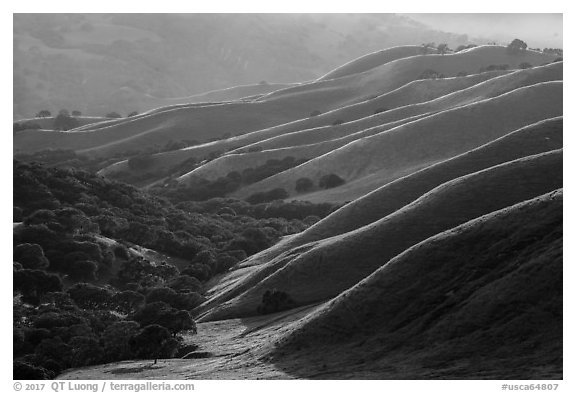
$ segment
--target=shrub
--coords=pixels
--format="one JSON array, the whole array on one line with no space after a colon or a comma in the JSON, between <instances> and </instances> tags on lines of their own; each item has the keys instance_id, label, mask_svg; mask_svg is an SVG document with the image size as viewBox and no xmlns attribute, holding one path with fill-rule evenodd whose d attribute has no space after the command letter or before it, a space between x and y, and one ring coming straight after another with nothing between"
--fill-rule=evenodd
<instances>
[{"instance_id":1,"label":"shrub","mask_svg":"<svg viewBox=\"0 0 576 393\"><path fill-rule=\"evenodd\" d=\"M192 264L182 270L181 274L190 276L195 278L202 282L206 281L211 278L212 273L210 267L206 265L202 264Z\"/></svg>"},{"instance_id":2,"label":"shrub","mask_svg":"<svg viewBox=\"0 0 576 393\"><path fill-rule=\"evenodd\" d=\"M202 292L202 285L200 281L196 278L189 275L181 275L171 280L168 284L169 287L178 292L183 291L189 291L198 293Z\"/></svg>"},{"instance_id":3,"label":"shrub","mask_svg":"<svg viewBox=\"0 0 576 393\"><path fill-rule=\"evenodd\" d=\"M51 112L47 110L40 110L35 116L35 117L40 118L44 118L51 117Z\"/></svg>"},{"instance_id":4,"label":"shrub","mask_svg":"<svg viewBox=\"0 0 576 393\"><path fill-rule=\"evenodd\" d=\"M132 117L138 115L138 112L136 111L132 111L134 112L130 112L127 116L128 117Z\"/></svg>"},{"instance_id":5,"label":"shrub","mask_svg":"<svg viewBox=\"0 0 576 393\"><path fill-rule=\"evenodd\" d=\"M67 292L72 300L81 308L88 309L109 309L113 304L113 292L108 289L85 283L77 283L70 287Z\"/></svg>"},{"instance_id":6,"label":"shrub","mask_svg":"<svg viewBox=\"0 0 576 393\"><path fill-rule=\"evenodd\" d=\"M173 290L173 289L165 287L158 288L155 288L150 291L146 297L146 301L147 303L163 302L177 310L191 310L203 302L203 298L194 292L178 293Z\"/></svg>"},{"instance_id":7,"label":"shrub","mask_svg":"<svg viewBox=\"0 0 576 393\"><path fill-rule=\"evenodd\" d=\"M113 296L112 301L118 310L127 314L133 312L145 303L145 297L141 294L137 292L129 290L125 290L117 293Z\"/></svg>"},{"instance_id":8,"label":"shrub","mask_svg":"<svg viewBox=\"0 0 576 393\"><path fill-rule=\"evenodd\" d=\"M321 112L317 110L313 110L315 111L311 112L309 116L312 117L313 117L317 116L321 114Z\"/></svg>"},{"instance_id":9,"label":"shrub","mask_svg":"<svg viewBox=\"0 0 576 393\"><path fill-rule=\"evenodd\" d=\"M261 146L253 146L248 148L248 152L259 152L263 150L263 147Z\"/></svg>"},{"instance_id":10,"label":"shrub","mask_svg":"<svg viewBox=\"0 0 576 393\"><path fill-rule=\"evenodd\" d=\"M96 262L89 260L78 260L69 265L68 271L70 278L75 280L84 282L89 281L96 281L96 273L98 269L98 265Z\"/></svg>"},{"instance_id":11,"label":"shrub","mask_svg":"<svg viewBox=\"0 0 576 393\"><path fill-rule=\"evenodd\" d=\"M119 113L112 111L114 112L110 112L105 115L106 118L120 118L122 117Z\"/></svg>"},{"instance_id":12,"label":"shrub","mask_svg":"<svg viewBox=\"0 0 576 393\"><path fill-rule=\"evenodd\" d=\"M430 69L428 69L424 71L417 79L438 79L445 78L445 75L440 73L437 71Z\"/></svg>"},{"instance_id":13,"label":"shrub","mask_svg":"<svg viewBox=\"0 0 576 393\"><path fill-rule=\"evenodd\" d=\"M384 108L377 108L374 112L375 115L379 113L385 112L388 109Z\"/></svg>"},{"instance_id":14,"label":"shrub","mask_svg":"<svg viewBox=\"0 0 576 393\"><path fill-rule=\"evenodd\" d=\"M335 120L332 124L334 126L340 125L344 123L344 120L340 119Z\"/></svg>"},{"instance_id":15,"label":"shrub","mask_svg":"<svg viewBox=\"0 0 576 393\"><path fill-rule=\"evenodd\" d=\"M49 261L45 256L42 248L39 244L22 243L15 247L14 251L13 260L19 262L24 268L29 269L46 269L49 265Z\"/></svg>"},{"instance_id":16,"label":"shrub","mask_svg":"<svg viewBox=\"0 0 576 393\"><path fill-rule=\"evenodd\" d=\"M509 69L509 65L507 64L503 64L497 65L493 64L488 66L487 67L480 70L480 72L489 71L501 70L505 70Z\"/></svg>"},{"instance_id":17,"label":"shrub","mask_svg":"<svg viewBox=\"0 0 576 393\"><path fill-rule=\"evenodd\" d=\"M62 291L62 280L56 275L48 274L41 270L20 269L13 271L13 280L14 290L22 293L24 300L32 303L36 303L41 295L50 292L58 292Z\"/></svg>"},{"instance_id":18,"label":"shrub","mask_svg":"<svg viewBox=\"0 0 576 393\"><path fill-rule=\"evenodd\" d=\"M263 295L261 304L257 308L257 312L260 314L269 314L279 312L293 308L297 305L286 292L280 291L274 289L272 290L267 290Z\"/></svg>"},{"instance_id":19,"label":"shrub","mask_svg":"<svg viewBox=\"0 0 576 393\"><path fill-rule=\"evenodd\" d=\"M314 185L313 181L309 178L299 178L296 182L295 190L300 193L310 191L314 186Z\"/></svg>"},{"instance_id":20,"label":"shrub","mask_svg":"<svg viewBox=\"0 0 576 393\"><path fill-rule=\"evenodd\" d=\"M527 62L523 62L519 64L519 68L522 69L526 69L534 67L529 63Z\"/></svg>"},{"instance_id":21,"label":"shrub","mask_svg":"<svg viewBox=\"0 0 576 393\"><path fill-rule=\"evenodd\" d=\"M337 187L345 183L345 180L335 174L330 174L324 176L319 179L319 187L325 189L327 189Z\"/></svg>"}]
</instances>

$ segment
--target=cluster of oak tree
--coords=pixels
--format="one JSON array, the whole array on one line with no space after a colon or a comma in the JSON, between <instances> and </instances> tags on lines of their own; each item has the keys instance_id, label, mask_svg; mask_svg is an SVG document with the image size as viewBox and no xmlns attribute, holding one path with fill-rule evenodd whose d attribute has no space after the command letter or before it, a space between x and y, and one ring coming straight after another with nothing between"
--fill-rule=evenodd
<instances>
[{"instance_id":1,"label":"cluster of oak tree","mask_svg":"<svg viewBox=\"0 0 576 393\"><path fill-rule=\"evenodd\" d=\"M154 197L133 187L80 170L46 167L39 164L14 161L14 317L14 378L52 378L66 368L130 359L154 359L185 355L195 349L183 339L182 333L195 333L193 310L204 301L204 285L208 280L231 269L241 260L274 244L280 237L302 231L320 218L312 213L325 216L332 210L330 205L275 203L271 209L237 200L216 199L203 202L184 202L176 206L166 199Z\"/></svg>"}]
</instances>

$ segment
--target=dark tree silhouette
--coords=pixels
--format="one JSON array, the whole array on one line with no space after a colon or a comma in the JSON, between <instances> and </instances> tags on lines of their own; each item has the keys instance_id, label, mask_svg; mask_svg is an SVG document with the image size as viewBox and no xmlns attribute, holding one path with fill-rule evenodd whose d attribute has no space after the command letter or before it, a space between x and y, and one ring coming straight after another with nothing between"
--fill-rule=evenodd
<instances>
[{"instance_id":1,"label":"dark tree silhouette","mask_svg":"<svg viewBox=\"0 0 576 393\"><path fill-rule=\"evenodd\" d=\"M112 111L114 112L111 112L107 113L105 117L110 118L120 118L122 117L119 113Z\"/></svg>"},{"instance_id":2,"label":"dark tree silhouette","mask_svg":"<svg viewBox=\"0 0 576 393\"><path fill-rule=\"evenodd\" d=\"M519 39L514 39L507 47L507 49L508 53L513 54L518 54L526 51L527 47L527 44L523 41Z\"/></svg>"},{"instance_id":3,"label":"dark tree silhouette","mask_svg":"<svg viewBox=\"0 0 576 393\"><path fill-rule=\"evenodd\" d=\"M319 187L325 189L327 189L337 187L345 183L345 180L335 174L331 174L323 176L319 179Z\"/></svg>"},{"instance_id":4,"label":"dark tree silhouette","mask_svg":"<svg viewBox=\"0 0 576 393\"><path fill-rule=\"evenodd\" d=\"M296 181L295 190L298 192L306 192L311 190L314 186L314 185L313 181L309 178L300 178Z\"/></svg>"},{"instance_id":5,"label":"dark tree silhouette","mask_svg":"<svg viewBox=\"0 0 576 393\"><path fill-rule=\"evenodd\" d=\"M447 44L445 43L440 43L442 44L438 44L437 49L439 54L444 55L449 49Z\"/></svg>"},{"instance_id":6,"label":"dark tree silhouette","mask_svg":"<svg viewBox=\"0 0 576 393\"><path fill-rule=\"evenodd\" d=\"M34 117L41 118L51 117L51 112L47 110L40 110Z\"/></svg>"},{"instance_id":7,"label":"dark tree silhouette","mask_svg":"<svg viewBox=\"0 0 576 393\"><path fill-rule=\"evenodd\" d=\"M145 327L140 333L130 339L130 345L133 351L138 357L146 359L154 359L154 364L157 364L157 360L162 357L167 358L172 357L176 350L178 343L175 339L171 337L170 331L164 327L156 324L153 324Z\"/></svg>"}]
</instances>

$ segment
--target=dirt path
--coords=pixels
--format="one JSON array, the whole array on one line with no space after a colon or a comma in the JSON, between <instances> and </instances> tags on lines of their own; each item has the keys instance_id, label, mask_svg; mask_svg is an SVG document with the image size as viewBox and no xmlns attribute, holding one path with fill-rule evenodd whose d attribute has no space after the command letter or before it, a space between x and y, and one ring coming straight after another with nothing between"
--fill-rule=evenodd
<instances>
[{"instance_id":1,"label":"dirt path","mask_svg":"<svg viewBox=\"0 0 576 393\"><path fill-rule=\"evenodd\" d=\"M243 320L237 319L203 323L198 323L198 335L184 337L185 341L199 345L198 352L208 352L212 355L208 358L192 359L162 359L155 366L152 360L139 361L126 361L69 370L60 375L57 379L84 379L88 380L109 379L281 379L290 379L294 378L274 365L261 359L268 353L274 339L291 322L300 318L311 310L310 306L279 314L255 317Z\"/></svg>"}]
</instances>

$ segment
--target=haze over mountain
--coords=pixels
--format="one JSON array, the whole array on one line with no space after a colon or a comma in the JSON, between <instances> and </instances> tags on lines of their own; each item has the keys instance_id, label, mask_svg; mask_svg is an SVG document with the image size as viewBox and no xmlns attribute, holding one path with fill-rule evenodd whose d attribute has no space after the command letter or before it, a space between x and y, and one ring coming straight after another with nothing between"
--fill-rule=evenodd
<instances>
[{"instance_id":1,"label":"haze over mountain","mask_svg":"<svg viewBox=\"0 0 576 393\"><path fill-rule=\"evenodd\" d=\"M563 15L551 13L540 14L534 13L515 14L511 13L470 13L466 14L456 13L445 14L439 13L431 13L429 14L403 14L432 28L437 28L456 33L466 34L479 42L495 41L500 42L508 42L519 36L523 37L533 48L563 48Z\"/></svg>"},{"instance_id":2,"label":"haze over mountain","mask_svg":"<svg viewBox=\"0 0 576 393\"><path fill-rule=\"evenodd\" d=\"M419 19L439 28L441 22L461 35L440 32L401 15L72 15L22 15L15 17L16 53L15 106L32 115L47 98L55 105L87 104L80 114L25 118L14 123L14 374L21 377L79 379L266 379L277 378L344 379L554 379L563 378L562 252L563 246L563 51L532 49L511 31L495 29L489 39L507 38L504 44L468 45L468 36L485 36L488 28L482 15L426 15ZM550 20L555 29L536 35L556 48L557 15L509 18L518 29L537 20ZM102 117L109 110L140 112L130 116ZM69 64L72 74L60 74L62 64ZM32 93L30 86L40 83L45 86ZM464 22L472 24L469 30L458 29ZM107 80L103 68L114 76Z\"/></svg>"},{"instance_id":3,"label":"haze over mountain","mask_svg":"<svg viewBox=\"0 0 576 393\"><path fill-rule=\"evenodd\" d=\"M301 82L318 78L339 65L372 51L393 46L410 44L417 45L429 41L446 42L453 46L467 43L466 37L429 28L408 18L391 14L153 14L14 14L14 120L30 117L44 108L56 114L59 109L78 110L88 115L99 116L115 111L125 115L133 111L139 112L170 103L171 98L186 97L212 90L247 84Z\"/></svg>"}]
</instances>

